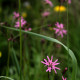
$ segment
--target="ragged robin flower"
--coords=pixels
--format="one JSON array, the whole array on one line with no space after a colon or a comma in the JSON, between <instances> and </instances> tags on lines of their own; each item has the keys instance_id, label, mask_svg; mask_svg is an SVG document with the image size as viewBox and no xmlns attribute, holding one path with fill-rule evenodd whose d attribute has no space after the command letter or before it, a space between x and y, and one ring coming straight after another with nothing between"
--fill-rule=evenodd
<instances>
[{"instance_id":1,"label":"ragged robin flower","mask_svg":"<svg viewBox=\"0 0 80 80\"><path fill-rule=\"evenodd\" d=\"M25 28L25 31L31 31L33 29L31 28L27 28L29 29Z\"/></svg>"},{"instance_id":2,"label":"ragged robin flower","mask_svg":"<svg viewBox=\"0 0 80 80\"><path fill-rule=\"evenodd\" d=\"M56 6L55 8L54 6L54 11L57 12L65 12L66 11L66 7L64 6Z\"/></svg>"},{"instance_id":3,"label":"ragged robin flower","mask_svg":"<svg viewBox=\"0 0 80 80\"><path fill-rule=\"evenodd\" d=\"M55 63L59 60L58 59L53 62L52 63L53 57L52 55L51 57L51 61L50 59L47 55L48 62L45 58L43 63L43 61L40 62L46 65L44 66L47 66L47 68L46 72L49 72L47 71L51 72L51 70L54 70L57 75L56 69L60 70L61 69L55 66L61 63Z\"/></svg>"},{"instance_id":4,"label":"ragged robin flower","mask_svg":"<svg viewBox=\"0 0 80 80\"><path fill-rule=\"evenodd\" d=\"M68 0L68 4L71 4L71 0Z\"/></svg>"},{"instance_id":5,"label":"ragged robin flower","mask_svg":"<svg viewBox=\"0 0 80 80\"><path fill-rule=\"evenodd\" d=\"M67 32L64 28L64 25L61 23L60 25L59 22L58 22L54 25L57 27L52 29L55 30L55 34L57 34L57 36L60 36L60 34L63 39L63 34L67 34Z\"/></svg>"},{"instance_id":6,"label":"ragged robin flower","mask_svg":"<svg viewBox=\"0 0 80 80\"><path fill-rule=\"evenodd\" d=\"M41 16L46 17L50 15L50 12L48 11L46 11L41 14L43 15Z\"/></svg>"},{"instance_id":7,"label":"ragged robin flower","mask_svg":"<svg viewBox=\"0 0 80 80\"><path fill-rule=\"evenodd\" d=\"M21 17L21 27L24 27L25 26L27 22L22 18L24 17ZM20 26L20 22L18 18L18 21L16 23L14 27L19 28Z\"/></svg>"},{"instance_id":8,"label":"ragged robin flower","mask_svg":"<svg viewBox=\"0 0 80 80\"><path fill-rule=\"evenodd\" d=\"M19 16L20 14L16 12L13 12L13 19L19 18Z\"/></svg>"}]
</instances>

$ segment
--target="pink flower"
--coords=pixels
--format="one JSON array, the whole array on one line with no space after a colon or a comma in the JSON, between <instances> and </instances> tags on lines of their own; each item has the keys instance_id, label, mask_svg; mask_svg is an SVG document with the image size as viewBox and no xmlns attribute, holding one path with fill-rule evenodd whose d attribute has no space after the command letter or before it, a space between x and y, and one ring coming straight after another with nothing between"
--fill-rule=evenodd
<instances>
[{"instance_id":1,"label":"pink flower","mask_svg":"<svg viewBox=\"0 0 80 80\"><path fill-rule=\"evenodd\" d=\"M51 5L49 6L53 7L53 5L51 1L49 0L45 0L45 3Z\"/></svg>"},{"instance_id":2,"label":"pink flower","mask_svg":"<svg viewBox=\"0 0 80 80\"><path fill-rule=\"evenodd\" d=\"M59 22L58 22L54 25L58 28L53 28L54 31L55 29L55 35L56 33L59 37L60 34L63 39L63 34L67 34L67 32L64 28L64 25L61 23L60 25Z\"/></svg>"},{"instance_id":3,"label":"pink flower","mask_svg":"<svg viewBox=\"0 0 80 80\"><path fill-rule=\"evenodd\" d=\"M67 67L63 70L62 74L64 75L68 69Z\"/></svg>"},{"instance_id":4,"label":"pink flower","mask_svg":"<svg viewBox=\"0 0 80 80\"><path fill-rule=\"evenodd\" d=\"M14 19L19 18L19 13L13 12L14 17L13 15L13 17Z\"/></svg>"},{"instance_id":5,"label":"pink flower","mask_svg":"<svg viewBox=\"0 0 80 80\"><path fill-rule=\"evenodd\" d=\"M22 18L21 19L21 26L22 28L25 24L26 25L27 22ZM17 28L20 27L20 22L18 18L18 22L17 20L15 27Z\"/></svg>"},{"instance_id":6,"label":"pink flower","mask_svg":"<svg viewBox=\"0 0 80 80\"><path fill-rule=\"evenodd\" d=\"M50 14L50 12L48 11L44 11L46 12L42 13L42 16L45 17L49 16Z\"/></svg>"},{"instance_id":7,"label":"pink flower","mask_svg":"<svg viewBox=\"0 0 80 80\"><path fill-rule=\"evenodd\" d=\"M71 0L68 0L68 4L71 4Z\"/></svg>"},{"instance_id":8,"label":"pink flower","mask_svg":"<svg viewBox=\"0 0 80 80\"><path fill-rule=\"evenodd\" d=\"M55 63L59 60L58 59L53 62L52 63L53 56L51 56L51 61L47 55L48 62L45 58L43 63L43 61L40 62L46 65L44 66L47 66L47 68L46 72L49 72L47 71L51 72L51 70L54 70L57 75L56 69L60 70L61 69L55 66L61 63Z\"/></svg>"},{"instance_id":9,"label":"pink flower","mask_svg":"<svg viewBox=\"0 0 80 80\"><path fill-rule=\"evenodd\" d=\"M64 78L62 75L62 78L63 80L67 80L67 78Z\"/></svg>"},{"instance_id":10,"label":"pink flower","mask_svg":"<svg viewBox=\"0 0 80 80\"><path fill-rule=\"evenodd\" d=\"M28 28L29 31L33 30L31 29L33 28Z\"/></svg>"},{"instance_id":11,"label":"pink flower","mask_svg":"<svg viewBox=\"0 0 80 80\"><path fill-rule=\"evenodd\" d=\"M25 28L25 31L31 31L33 29L31 28L27 28L29 29Z\"/></svg>"}]
</instances>

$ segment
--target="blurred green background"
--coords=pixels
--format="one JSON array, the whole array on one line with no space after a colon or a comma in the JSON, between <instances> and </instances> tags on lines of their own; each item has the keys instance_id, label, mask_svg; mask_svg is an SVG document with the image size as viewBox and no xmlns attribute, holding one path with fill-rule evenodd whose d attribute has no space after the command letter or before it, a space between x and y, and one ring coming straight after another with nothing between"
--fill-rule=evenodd
<instances>
[{"instance_id":1,"label":"blurred green background","mask_svg":"<svg viewBox=\"0 0 80 80\"><path fill-rule=\"evenodd\" d=\"M58 73L56 76L53 70L50 74L51 75L50 78L52 80L63 80L61 79L62 71L66 68L64 67L69 67L69 69L66 73L65 76L69 78L67 79L70 80L72 69L72 64L70 56L68 56L66 50L64 50L64 48L58 44L50 42L44 39L39 38L39 37L23 34L22 35L22 48L23 46L22 53L23 53L22 55L23 61L22 66L23 80L48 80L48 73L46 73L46 68L41 62L47 55L49 56L53 55L54 59L54 60L58 58L60 63L59 67L61 68L61 71L57 71ZM53 2L53 6L52 8L47 5L44 4L43 0L22 0L21 3L21 14L28 23L32 29L32 32L38 33L44 35L58 39L60 41L66 45L67 45L67 37L65 34L64 38L58 37L56 37L53 30L51 29L56 26L54 25L56 22L57 21L63 23L66 29L67 29L67 11L63 12L55 12L53 8L60 5L60 2L57 0L50 0ZM20 62L19 37L19 33L15 31L5 29L1 27L0 28L0 75L8 76L12 78L14 78L14 80L19 80L19 69L18 71L19 66L16 64ZM80 4L80 0L72 0L72 2L69 6L69 10L68 14L69 14L68 18L69 28L69 48L74 52L77 59L78 64L77 79L78 80L80 80L80 59L80 7L79 9ZM4 24L5 26L12 27L14 28L13 15L13 13L14 11L19 12L19 5L18 0L0 0L0 24ZM52 14L48 17L44 18L40 15L47 9L49 9L49 10L51 13ZM8 41L8 39L12 36L13 36L15 40L16 41ZM61 5L65 6L67 8L66 2ZM51 24L50 28L48 25L50 25ZM3 78L2 80L4 80Z\"/></svg>"}]
</instances>

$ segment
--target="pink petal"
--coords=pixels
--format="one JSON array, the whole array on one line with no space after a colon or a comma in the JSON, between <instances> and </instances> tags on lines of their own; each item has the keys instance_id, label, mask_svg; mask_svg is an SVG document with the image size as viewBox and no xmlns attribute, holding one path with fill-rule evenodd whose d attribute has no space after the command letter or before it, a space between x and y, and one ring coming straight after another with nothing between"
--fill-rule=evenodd
<instances>
[{"instance_id":1,"label":"pink petal","mask_svg":"<svg viewBox=\"0 0 80 80\"><path fill-rule=\"evenodd\" d=\"M55 73L57 74L56 70L54 68Z\"/></svg>"},{"instance_id":2,"label":"pink petal","mask_svg":"<svg viewBox=\"0 0 80 80\"><path fill-rule=\"evenodd\" d=\"M46 64L45 62L41 61L41 63Z\"/></svg>"},{"instance_id":3,"label":"pink petal","mask_svg":"<svg viewBox=\"0 0 80 80\"><path fill-rule=\"evenodd\" d=\"M61 24L60 23L60 28L64 29L63 28L63 26L65 25Z\"/></svg>"},{"instance_id":4,"label":"pink petal","mask_svg":"<svg viewBox=\"0 0 80 80\"><path fill-rule=\"evenodd\" d=\"M57 58L54 62L56 63L58 60Z\"/></svg>"},{"instance_id":5,"label":"pink petal","mask_svg":"<svg viewBox=\"0 0 80 80\"><path fill-rule=\"evenodd\" d=\"M67 34L67 31L66 30L62 30L64 34Z\"/></svg>"},{"instance_id":6,"label":"pink petal","mask_svg":"<svg viewBox=\"0 0 80 80\"><path fill-rule=\"evenodd\" d=\"M45 71L48 72L48 71L51 72L51 67L47 67L49 68Z\"/></svg>"},{"instance_id":7,"label":"pink petal","mask_svg":"<svg viewBox=\"0 0 80 80\"><path fill-rule=\"evenodd\" d=\"M50 65L49 64L48 62L44 62L42 61L40 62L46 65Z\"/></svg>"},{"instance_id":8,"label":"pink petal","mask_svg":"<svg viewBox=\"0 0 80 80\"><path fill-rule=\"evenodd\" d=\"M56 67L54 68L60 70L60 68Z\"/></svg>"},{"instance_id":9,"label":"pink petal","mask_svg":"<svg viewBox=\"0 0 80 80\"><path fill-rule=\"evenodd\" d=\"M57 34L59 32L59 28L58 30L57 28L55 33Z\"/></svg>"},{"instance_id":10,"label":"pink petal","mask_svg":"<svg viewBox=\"0 0 80 80\"><path fill-rule=\"evenodd\" d=\"M54 65L57 65L61 63L55 63L53 62Z\"/></svg>"},{"instance_id":11,"label":"pink petal","mask_svg":"<svg viewBox=\"0 0 80 80\"><path fill-rule=\"evenodd\" d=\"M53 57L52 55L51 58L51 62L53 58Z\"/></svg>"},{"instance_id":12,"label":"pink petal","mask_svg":"<svg viewBox=\"0 0 80 80\"><path fill-rule=\"evenodd\" d=\"M53 5L51 1L48 1L48 3L52 8Z\"/></svg>"},{"instance_id":13,"label":"pink petal","mask_svg":"<svg viewBox=\"0 0 80 80\"><path fill-rule=\"evenodd\" d=\"M62 78L63 80L67 80L67 78L64 78L62 75Z\"/></svg>"},{"instance_id":14,"label":"pink petal","mask_svg":"<svg viewBox=\"0 0 80 80\"><path fill-rule=\"evenodd\" d=\"M49 0L45 0L46 4L49 4L52 8L53 4L50 0Z\"/></svg>"},{"instance_id":15,"label":"pink petal","mask_svg":"<svg viewBox=\"0 0 80 80\"><path fill-rule=\"evenodd\" d=\"M50 60L48 56L47 55L48 63Z\"/></svg>"},{"instance_id":16,"label":"pink petal","mask_svg":"<svg viewBox=\"0 0 80 80\"><path fill-rule=\"evenodd\" d=\"M59 33L59 36L60 34L63 39L63 34L61 30Z\"/></svg>"},{"instance_id":17,"label":"pink petal","mask_svg":"<svg viewBox=\"0 0 80 80\"><path fill-rule=\"evenodd\" d=\"M48 60L44 59L45 62L48 62L46 61Z\"/></svg>"},{"instance_id":18,"label":"pink petal","mask_svg":"<svg viewBox=\"0 0 80 80\"><path fill-rule=\"evenodd\" d=\"M59 28L60 28L60 25L58 21L55 25L56 26Z\"/></svg>"},{"instance_id":19,"label":"pink petal","mask_svg":"<svg viewBox=\"0 0 80 80\"><path fill-rule=\"evenodd\" d=\"M56 35L59 31L59 29L55 28L52 29L55 30Z\"/></svg>"}]
</instances>

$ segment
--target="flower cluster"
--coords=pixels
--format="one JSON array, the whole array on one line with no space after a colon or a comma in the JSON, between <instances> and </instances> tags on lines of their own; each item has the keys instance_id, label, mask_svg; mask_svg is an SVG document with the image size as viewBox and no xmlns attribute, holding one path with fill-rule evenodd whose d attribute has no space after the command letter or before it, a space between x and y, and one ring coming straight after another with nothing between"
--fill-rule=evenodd
<instances>
[{"instance_id":1,"label":"flower cluster","mask_svg":"<svg viewBox=\"0 0 80 80\"><path fill-rule=\"evenodd\" d=\"M53 62L52 63L53 56L51 56L51 61L47 55L48 62L45 58L43 63L43 61L40 62L46 65L44 66L47 66L47 68L46 72L49 72L47 71L51 72L51 70L54 70L57 75L56 69L60 70L61 69L55 66L61 63L55 63L59 60L58 59Z\"/></svg>"},{"instance_id":2,"label":"flower cluster","mask_svg":"<svg viewBox=\"0 0 80 80\"><path fill-rule=\"evenodd\" d=\"M21 27L25 27L23 26L26 25L27 22L22 18L21 19ZM16 28L19 28L20 27L20 23L19 18L15 25Z\"/></svg>"},{"instance_id":3,"label":"flower cluster","mask_svg":"<svg viewBox=\"0 0 80 80\"><path fill-rule=\"evenodd\" d=\"M25 27L24 27L27 23L26 19L25 21L24 19L21 15L21 22L20 24L20 14L15 12L12 14L14 15L13 18L16 19L17 19L17 20L14 27L19 28L20 26L21 23L21 27L22 28L26 31L31 31L33 29L29 27L28 29Z\"/></svg>"}]
</instances>

